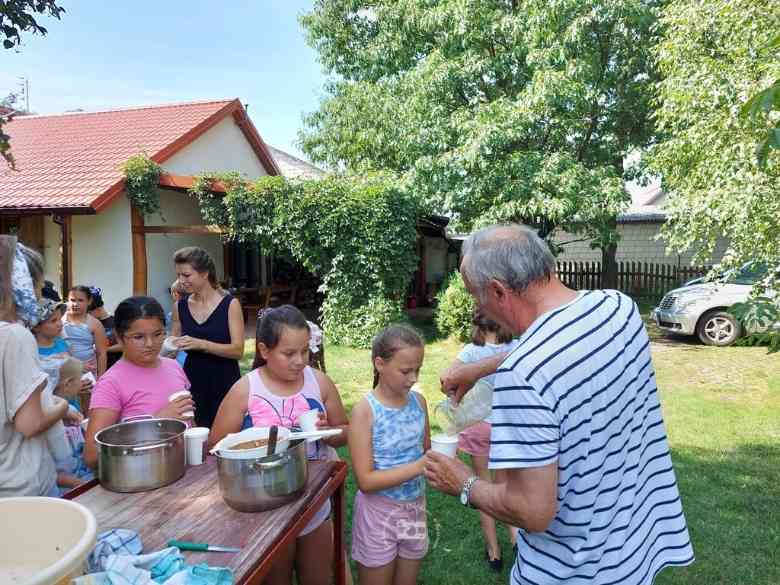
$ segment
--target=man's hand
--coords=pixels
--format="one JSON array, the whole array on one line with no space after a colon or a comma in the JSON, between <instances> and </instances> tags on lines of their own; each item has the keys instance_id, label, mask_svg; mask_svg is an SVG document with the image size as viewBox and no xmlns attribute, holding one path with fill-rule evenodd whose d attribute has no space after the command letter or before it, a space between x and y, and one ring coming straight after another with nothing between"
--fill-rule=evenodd
<instances>
[{"instance_id":1,"label":"man's hand","mask_svg":"<svg viewBox=\"0 0 780 585\"><path fill-rule=\"evenodd\" d=\"M509 352L502 352L475 362L465 363L456 360L446 371L441 374L440 379L442 392L453 398L455 402L459 404L464 395L473 387L478 380L494 373L507 356Z\"/></svg>"},{"instance_id":2,"label":"man's hand","mask_svg":"<svg viewBox=\"0 0 780 585\"><path fill-rule=\"evenodd\" d=\"M462 489L464 483L473 473L463 462L456 458L452 458L437 452L430 450L424 455L424 470L426 479L431 486L444 493L452 495L459 495Z\"/></svg>"},{"instance_id":3,"label":"man's hand","mask_svg":"<svg viewBox=\"0 0 780 585\"><path fill-rule=\"evenodd\" d=\"M441 390L445 394L454 398L455 402L459 404L463 397L474 385L480 378L480 369L473 364L465 364L461 362L457 362L452 365L440 375Z\"/></svg>"}]
</instances>

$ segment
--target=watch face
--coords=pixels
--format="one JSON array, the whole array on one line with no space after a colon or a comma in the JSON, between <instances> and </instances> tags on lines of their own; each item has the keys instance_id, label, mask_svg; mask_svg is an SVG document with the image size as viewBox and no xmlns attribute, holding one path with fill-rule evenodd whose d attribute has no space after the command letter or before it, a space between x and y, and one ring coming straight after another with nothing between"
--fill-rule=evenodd
<instances>
[{"instance_id":1,"label":"watch face","mask_svg":"<svg viewBox=\"0 0 780 585\"><path fill-rule=\"evenodd\" d=\"M460 496L460 500L463 505L468 505L468 496L467 492L463 491L462 491Z\"/></svg>"}]
</instances>

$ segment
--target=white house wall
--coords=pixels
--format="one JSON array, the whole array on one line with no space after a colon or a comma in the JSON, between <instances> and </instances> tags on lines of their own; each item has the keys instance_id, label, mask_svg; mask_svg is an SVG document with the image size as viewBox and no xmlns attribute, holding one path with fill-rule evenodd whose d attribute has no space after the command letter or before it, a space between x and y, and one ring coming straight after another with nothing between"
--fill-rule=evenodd
<instances>
[{"instance_id":1,"label":"white house wall","mask_svg":"<svg viewBox=\"0 0 780 585\"><path fill-rule=\"evenodd\" d=\"M209 171L237 171L248 178L257 178L267 173L232 116L228 116L162 164L163 169L172 174L183 175L199 175Z\"/></svg>"},{"instance_id":2,"label":"white house wall","mask_svg":"<svg viewBox=\"0 0 780 585\"><path fill-rule=\"evenodd\" d=\"M73 284L97 286L102 289L107 310L111 313L119 302L132 295L132 280L133 276L130 207L128 199L123 195L118 198L102 212L96 215L72 216L72 230Z\"/></svg>"},{"instance_id":3,"label":"white house wall","mask_svg":"<svg viewBox=\"0 0 780 585\"><path fill-rule=\"evenodd\" d=\"M44 230L44 247L43 252L45 263L45 279L54 283L56 289L59 291L61 284L61 227L53 221L53 216L45 216L43 220Z\"/></svg>"},{"instance_id":4,"label":"white house wall","mask_svg":"<svg viewBox=\"0 0 780 585\"><path fill-rule=\"evenodd\" d=\"M222 280L224 276L223 249L220 239L217 235L162 234L146 234L147 262L147 290L149 295L155 297L163 306L167 314L171 309L172 305L168 289L176 277L173 256L176 250L188 246L197 246L205 249L214 261L216 267L218 279Z\"/></svg>"}]
</instances>

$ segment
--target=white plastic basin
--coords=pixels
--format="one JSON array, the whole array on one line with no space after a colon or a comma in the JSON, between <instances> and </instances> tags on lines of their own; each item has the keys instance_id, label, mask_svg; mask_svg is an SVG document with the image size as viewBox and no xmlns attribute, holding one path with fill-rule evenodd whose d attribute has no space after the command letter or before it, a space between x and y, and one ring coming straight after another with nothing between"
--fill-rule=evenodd
<instances>
[{"instance_id":1,"label":"white plastic basin","mask_svg":"<svg viewBox=\"0 0 780 585\"><path fill-rule=\"evenodd\" d=\"M71 579L84 574L86 558L96 542L97 524L94 515L85 507L77 503L63 499L40 497L21 497L17 498L0 498L0 516L3 528L0 532L0 582L4 585L70 585Z\"/></svg>"}]
</instances>

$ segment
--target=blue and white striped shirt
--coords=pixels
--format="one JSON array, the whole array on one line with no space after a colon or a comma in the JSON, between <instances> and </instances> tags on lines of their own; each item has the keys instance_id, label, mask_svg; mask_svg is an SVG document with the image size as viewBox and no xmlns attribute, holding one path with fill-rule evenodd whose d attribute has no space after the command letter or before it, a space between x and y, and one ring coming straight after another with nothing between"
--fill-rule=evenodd
<instances>
[{"instance_id":1,"label":"blue and white striped shirt","mask_svg":"<svg viewBox=\"0 0 780 585\"><path fill-rule=\"evenodd\" d=\"M649 349L649 338L634 302L624 294L610 291L582 291L575 300L539 317L520 338L519 343L497 371L493 402L490 465L494 469L539 467L558 461L558 512L546 532L538 533L519 532L518 557L512 572L512 583L527 585L557 584L578 585L648 585L665 565L690 565L694 557L670 456Z\"/></svg>"}]
</instances>

